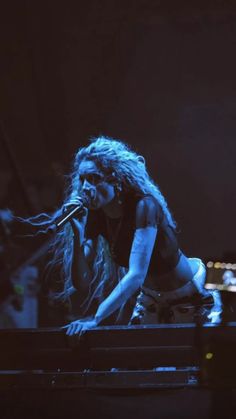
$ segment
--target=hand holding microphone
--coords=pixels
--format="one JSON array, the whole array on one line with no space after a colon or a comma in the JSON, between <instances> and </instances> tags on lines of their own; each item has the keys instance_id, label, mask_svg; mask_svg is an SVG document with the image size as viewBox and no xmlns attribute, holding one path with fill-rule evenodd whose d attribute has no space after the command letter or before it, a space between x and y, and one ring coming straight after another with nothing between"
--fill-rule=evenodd
<instances>
[{"instance_id":1,"label":"hand holding microphone","mask_svg":"<svg viewBox=\"0 0 236 419\"><path fill-rule=\"evenodd\" d=\"M87 198L82 200L81 197L77 197L72 199L64 205L65 217L67 213L67 221L69 221L73 230L75 237L75 238L79 235L80 239L80 243L82 243L84 239L84 233L85 227L87 220L88 213L89 199Z\"/></svg>"},{"instance_id":2,"label":"hand holding microphone","mask_svg":"<svg viewBox=\"0 0 236 419\"><path fill-rule=\"evenodd\" d=\"M74 232L78 232L78 228L80 231L83 226L83 231L87 220L88 210L89 205L90 201L89 197L82 195L84 196L79 196L72 199L63 205L63 210L62 215L57 218L49 229L53 232L56 232L62 228L67 222L70 222L74 231Z\"/></svg>"}]
</instances>

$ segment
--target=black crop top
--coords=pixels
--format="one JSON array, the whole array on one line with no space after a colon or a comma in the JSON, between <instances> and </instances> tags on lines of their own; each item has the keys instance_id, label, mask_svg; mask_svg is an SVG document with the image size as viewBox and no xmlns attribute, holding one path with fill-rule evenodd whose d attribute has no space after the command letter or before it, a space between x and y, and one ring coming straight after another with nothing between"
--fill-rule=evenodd
<instances>
[{"instance_id":1,"label":"black crop top","mask_svg":"<svg viewBox=\"0 0 236 419\"><path fill-rule=\"evenodd\" d=\"M111 248L113 257L117 264L124 267L128 267L130 253L134 235L135 229L140 228L144 228L148 226L156 226L158 231L156 240L151 258L148 272L152 274L158 275L169 272L177 265L179 258L179 248L175 231L169 224L167 218L160 205L155 198L150 195L143 196L127 194L124 200L124 215L120 218L112 219L106 216L102 210L89 210L88 219L86 229L86 238L93 239L101 235L107 240Z\"/></svg>"}]
</instances>

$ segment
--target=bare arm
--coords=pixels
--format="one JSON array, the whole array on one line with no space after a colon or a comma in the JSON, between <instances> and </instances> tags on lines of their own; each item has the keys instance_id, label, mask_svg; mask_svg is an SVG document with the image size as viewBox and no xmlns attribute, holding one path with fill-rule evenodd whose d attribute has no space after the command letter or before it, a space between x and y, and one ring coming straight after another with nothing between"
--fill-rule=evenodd
<instances>
[{"instance_id":1,"label":"bare arm","mask_svg":"<svg viewBox=\"0 0 236 419\"><path fill-rule=\"evenodd\" d=\"M88 210L84 207L84 213L82 217L78 218L72 218L70 222L74 234L73 243L72 265L71 270L71 275L72 283L73 287L83 294L86 294L89 290L89 286L93 275L91 267L92 265L91 263L95 255L95 249L94 251L95 244L92 240L88 240L85 236L85 229L87 221L88 214ZM65 208L70 208L71 205L77 205L78 198L72 198L66 205L65 203Z\"/></svg>"},{"instance_id":2,"label":"bare arm","mask_svg":"<svg viewBox=\"0 0 236 419\"><path fill-rule=\"evenodd\" d=\"M142 228L136 229L129 259L129 269L127 273L111 293L100 305L95 316L95 319L97 324L110 315L130 298L140 287L143 283L147 274L151 256L156 238L157 232L157 228L153 227Z\"/></svg>"},{"instance_id":3,"label":"bare arm","mask_svg":"<svg viewBox=\"0 0 236 419\"><path fill-rule=\"evenodd\" d=\"M81 334L88 329L96 327L100 322L111 314L127 301L138 289L144 282L147 272L157 233L157 228L153 227L147 227L136 229L129 260L129 269L127 273L111 293L100 305L94 318L90 320L82 321L84 320L77 320L63 327L67 329L67 335Z\"/></svg>"},{"instance_id":4,"label":"bare arm","mask_svg":"<svg viewBox=\"0 0 236 419\"><path fill-rule=\"evenodd\" d=\"M158 206L153 200L143 198L138 204L136 208L136 229L134 233L134 236L129 259L129 266L127 274L123 277L119 283L110 294L100 305L96 313L95 317L90 320L77 320L65 326L68 335L80 334L91 328L96 327L102 320L106 318L123 305L140 287L143 283L146 277L152 253L158 230L159 215Z\"/></svg>"},{"instance_id":5,"label":"bare arm","mask_svg":"<svg viewBox=\"0 0 236 419\"><path fill-rule=\"evenodd\" d=\"M92 272L91 263L95 253L94 246L94 242L91 240L83 240L82 245L79 236L75 234L74 240L72 260L72 270L71 274L73 286L79 291L85 292L89 289L89 285L92 279L93 274Z\"/></svg>"}]
</instances>

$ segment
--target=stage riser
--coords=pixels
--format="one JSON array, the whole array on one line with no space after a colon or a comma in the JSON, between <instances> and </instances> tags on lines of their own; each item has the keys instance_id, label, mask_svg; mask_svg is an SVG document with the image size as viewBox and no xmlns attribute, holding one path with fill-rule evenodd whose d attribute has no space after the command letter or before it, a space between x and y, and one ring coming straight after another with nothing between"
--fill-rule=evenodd
<instances>
[{"instance_id":1,"label":"stage riser","mask_svg":"<svg viewBox=\"0 0 236 419\"><path fill-rule=\"evenodd\" d=\"M141 371L99 371L101 372L86 371L79 373L66 372L49 373L38 371L26 372L20 371L13 373L5 372L0 373L0 390L7 389L21 390L24 389L48 389L49 391L55 389L100 389L104 390L119 389L126 389L171 388L194 387L199 386L199 370L196 368L177 369L173 368L168 371L159 371L151 370Z\"/></svg>"},{"instance_id":2,"label":"stage riser","mask_svg":"<svg viewBox=\"0 0 236 419\"><path fill-rule=\"evenodd\" d=\"M235 392L226 391L224 392L212 391L205 389L199 389L179 388L177 389L164 389L112 390L62 389L42 390L36 389L10 390L1 392L0 407L1 419L43 419L61 418L80 419L174 419L214 419L218 418L235 419L236 403L236 396Z\"/></svg>"},{"instance_id":3,"label":"stage riser","mask_svg":"<svg viewBox=\"0 0 236 419\"><path fill-rule=\"evenodd\" d=\"M146 371L161 368L169 368L184 369L192 367L199 369L201 385L220 387L236 385L236 324L230 324L218 326L206 325L201 327L194 325L168 325L121 327L99 327L86 332L80 340L77 336L69 338L62 329L32 329L0 330L0 373L8 370L12 380L19 380L18 372L29 373L32 380L34 371L40 371L45 374L59 374L67 373L68 386L71 387L69 372L81 374L80 379L84 379L84 372L90 372L86 376L86 380L91 379L93 371L98 373L97 380L101 380L103 388L111 384L113 379L118 380L117 385L120 386L120 375L109 375L109 372L115 369L126 370L128 376L128 371ZM152 374L151 386L165 385L165 380L159 383L159 375ZM179 384L188 385L190 381L186 377ZM172 374L173 382L178 381L178 374ZM57 383L66 376L62 375L60 379L57 375ZM106 371L108 375L104 378L102 371ZM138 380L133 385L143 385ZM168 385L173 383L167 377ZM42 379L39 375L36 379ZM147 376L143 375L143 380Z\"/></svg>"}]
</instances>

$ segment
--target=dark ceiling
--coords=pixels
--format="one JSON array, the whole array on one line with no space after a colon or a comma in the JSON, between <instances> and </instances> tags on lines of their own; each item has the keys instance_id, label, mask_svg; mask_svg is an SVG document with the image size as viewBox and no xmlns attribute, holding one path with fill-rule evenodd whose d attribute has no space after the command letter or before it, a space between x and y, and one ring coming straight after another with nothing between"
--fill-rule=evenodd
<instances>
[{"instance_id":1,"label":"dark ceiling","mask_svg":"<svg viewBox=\"0 0 236 419\"><path fill-rule=\"evenodd\" d=\"M142 1L107 1L91 0L87 2L78 1L9 1L1 6L0 21L1 56L0 79L1 99L0 186L0 206L10 208L22 216L44 210L49 211L61 204L64 176L69 172L72 157L77 148L85 144L89 137L101 134L123 139L144 155L151 173L166 196L181 231L182 246L189 256L220 258L227 253L235 253L235 232L236 194L235 190L236 122L236 4L219 1L210 2Z\"/></svg>"}]
</instances>

